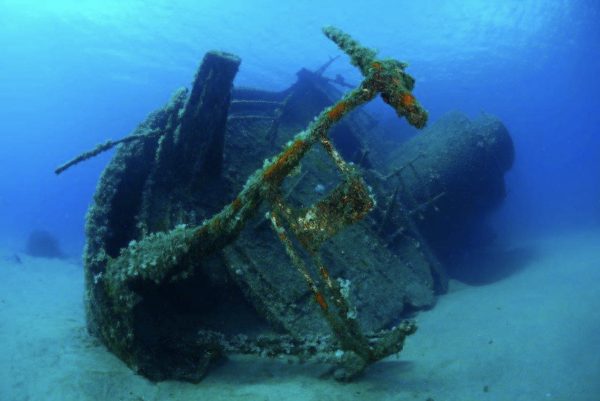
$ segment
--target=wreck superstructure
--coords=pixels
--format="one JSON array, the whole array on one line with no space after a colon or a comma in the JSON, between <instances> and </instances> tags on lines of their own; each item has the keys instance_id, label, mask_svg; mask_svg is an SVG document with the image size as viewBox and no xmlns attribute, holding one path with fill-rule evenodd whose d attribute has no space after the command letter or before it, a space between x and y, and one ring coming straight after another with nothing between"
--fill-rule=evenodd
<instances>
[{"instance_id":1,"label":"wreck superstructure","mask_svg":"<svg viewBox=\"0 0 600 401\"><path fill-rule=\"evenodd\" d=\"M326 28L325 34L347 53L364 76L363 82L344 95L319 71L300 70L296 84L282 93L231 87L240 62L234 55L212 51L205 56L190 90L178 90L166 106L151 114L120 146L101 178L88 216L85 261L87 315L89 330L130 366L151 379L200 380L213 361L229 353L250 353L321 358L336 365L335 377L350 380L370 364L402 349L404 338L415 331L414 323L401 321L411 311L431 307L437 294L447 289L446 270L439 257L452 242L442 240L469 218L486 212L504 196L503 175L512 163L513 149L507 130L492 116L473 122L463 117L446 118L386 156L376 145L378 127L372 117L356 108L378 95L414 127L423 128L428 116L412 94L415 80L405 72L405 63L381 58L336 28ZM98 148L99 152L115 144L111 142ZM98 152L89 152L74 163Z\"/></svg>"}]
</instances>

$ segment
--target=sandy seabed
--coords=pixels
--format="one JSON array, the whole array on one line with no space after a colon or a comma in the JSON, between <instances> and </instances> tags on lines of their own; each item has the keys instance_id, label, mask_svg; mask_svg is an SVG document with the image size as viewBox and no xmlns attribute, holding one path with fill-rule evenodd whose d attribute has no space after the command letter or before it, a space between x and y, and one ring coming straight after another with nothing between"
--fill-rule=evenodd
<instances>
[{"instance_id":1,"label":"sandy seabed","mask_svg":"<svg viewBox=\"0 0 600 401\"><path fill-rule=\"evenodd\" d=\"M504 257L495 258L495 269L511 273L500 279L470 285L453 281L449 293L442 296L434 308L417 316L418 332L409 338L402 353L372 366L360 380L345 384L321 378L324 367L249 358L236 358L218 367L200 384L174 382L152 383L136 375L86 333L82 300L83 287L81 266L73 263L20 256L22 263L18 264L10 250L0 250L0 401L69 400L153 401L164 400L394 400L475 401L479 400L518 401L558 400L563 401L599 401L600 395L600 230L568 233L534 240L520 241L505 248Z\"/></svg>"}]
</instances>

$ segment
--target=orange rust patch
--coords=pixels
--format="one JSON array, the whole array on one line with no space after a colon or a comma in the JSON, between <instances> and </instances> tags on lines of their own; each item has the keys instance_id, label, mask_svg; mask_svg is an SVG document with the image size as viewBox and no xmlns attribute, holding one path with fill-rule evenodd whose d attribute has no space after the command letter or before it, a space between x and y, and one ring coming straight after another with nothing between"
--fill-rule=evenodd
<instances>
[{"instance_id":1,"label":"orange rust patch","mask_svg":"<svg viewBox=\"0 0 600 401\"><path fill-rule=\"evenodd\" d=\"M416 101L413 95L407 92L402 94L400 100L403 107L409 108L413 107L415 105Z\"/></svg>"},{"instance_id":2,"label":"orange rust patch","mask_svg":"<svg viewBox=\"0 0 600 401\"><path fill-rule=\"evenodd\" d=\"M315 299L316 301L324 311L326 311L328 310L328 306L323 295L319 292L316 292L315 295Z\"/></svg>"},{"instance_id":3,"label":"orange rust patch","mask_svg":"<svg viewBox=\"0 0 600 401\"><path fill-rule=\"evenodd\" d=\"M382 67L381 63L376 61L375 61L371 63L371 67L377 70L380 70Z\"/></svg>"},{"instance_id":4,"label":"orange rust patch","mask_svg":"<svg viewBox=\"0 0 600 401\"><path fill-rule=\"evenodd\" d=\"M347 103L343 101L339 101L328 113L328 117L333 121L338 121L343 115L347 108Z\"/></svg>"},{"instance_id":5,"label":"orange rust patch","mask_svg":"<svg viewBox=\"0 0 600 401\"><path fill-rule=\"evenodd\" d=\"M290 146L286 149L282 155L278 157L278 159L267 168L263 175L264 179L271 181L271 180L282 179L286 176L281 174L281 171L284 166L289 163L293 156L297 154L303 150L305 143L303 140L298 139Z\"/></svg>"},{"instance_id":6,"label":"orange rust patch","mask_svg":"<svg viewBox=\"0 0 600 401\"><path fill-rule=\"evenodd\" d=\"M238 198L240 197L236 197L231 204L234 213L235 212L236 212L241 208L242 204L241 200Z\"/></svg>"}]
</instances>

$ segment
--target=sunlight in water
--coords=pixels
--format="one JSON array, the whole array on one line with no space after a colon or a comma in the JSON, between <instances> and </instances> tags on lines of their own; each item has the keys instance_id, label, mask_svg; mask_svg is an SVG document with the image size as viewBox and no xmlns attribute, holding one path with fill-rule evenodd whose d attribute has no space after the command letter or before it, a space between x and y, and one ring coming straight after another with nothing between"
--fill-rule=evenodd
<instances>
[{"instance_id":1,"label":"sunlight in water","mask_svg":"<svg viewBox=\"0 0 600 401\"><path fill-rule=\"evenodd\" d=\"M436 400L597 400L600 393L600 320L596 305L600 304L600 89L600 0L0 0L0 400L180 400L343 400L347 401Z\"/></svg>"}]
</instances>

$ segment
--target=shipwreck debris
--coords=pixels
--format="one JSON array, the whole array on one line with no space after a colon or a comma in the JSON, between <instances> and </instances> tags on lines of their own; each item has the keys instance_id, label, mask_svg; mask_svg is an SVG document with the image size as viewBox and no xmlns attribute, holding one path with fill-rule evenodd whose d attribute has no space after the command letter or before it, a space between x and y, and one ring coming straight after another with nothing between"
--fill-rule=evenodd
<instances>
[{"instance_id":1,"label":"shipwreck debris","mask_svg":"<svg viewBox=\"0 0 600 401\"><path fill-rule=\"evenodd\" d=\"M413 218L424 210L435 207L451 188L429 193L428 201L422 202L422 190L414 194L416 207L405 202L415 184L381 167L381 155L368 147L372 119L355 110L378 95L415 128L424 128L428 115L413 95L414 79L405 72L406 64L390 59L378 59L374 51L364 47L342 31L329 27L323 32L343 50L364 76L363 82L340 98L322 72L300 71L296 85L279 93L231 87L241 60L227 53L211 52L205 56L190 91L178 90L165 107L151 114L128 138L103 144L59 168L59 172L118 143L117 152L100 179L86 225L87 243L85 255L86 309L89 330L130 366L152 380L175 379L200 381L214 361L229 353L310 356L335 364L335 378L349 381L371 364L402 349L405 338L416 330L414 323L399 320L404 311L432 306L435 292L443 291L448 279ZM323 190L314 192L317 182Z\"/></svg>"}]
</instances>

